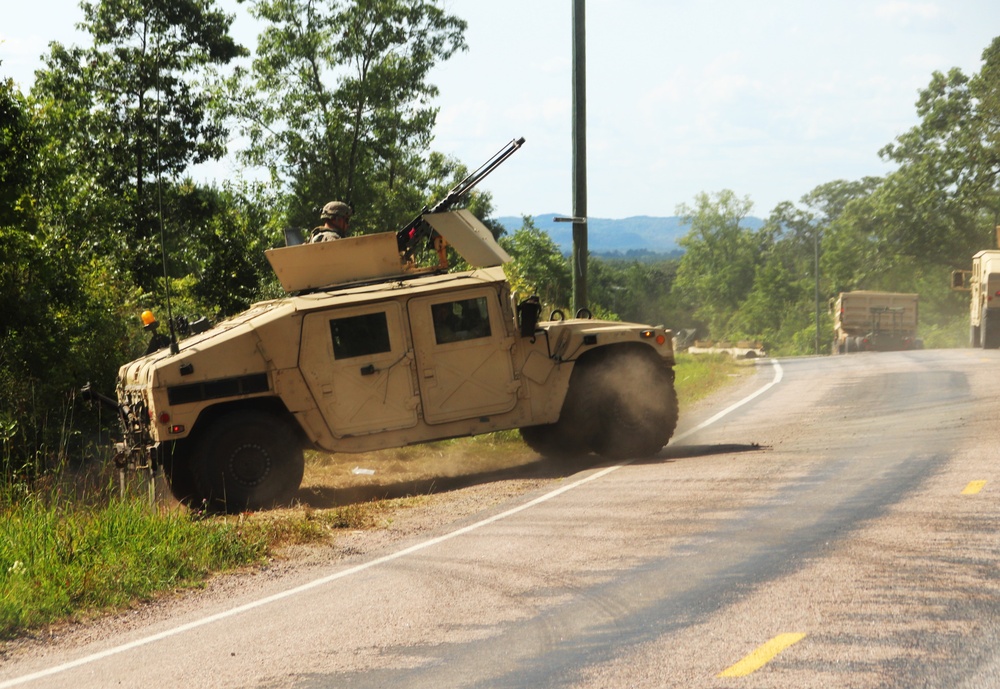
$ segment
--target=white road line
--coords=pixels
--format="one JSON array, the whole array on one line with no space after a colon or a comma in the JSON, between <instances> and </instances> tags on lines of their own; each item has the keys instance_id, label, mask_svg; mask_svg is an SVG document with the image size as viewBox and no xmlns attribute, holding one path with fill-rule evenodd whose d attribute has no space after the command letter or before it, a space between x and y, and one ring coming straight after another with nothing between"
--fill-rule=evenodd
<instances>
[{"instance_id":1,"label":"white road line","mask_svg":"<svg viewBox=\"0 0 1000 689\"><path fill-rule=\"evenodd\" d=\"M783 370L777 360L773 359L771 361L774 371L774 377L772 381L745 398L737 402L695 427L673 438L674 443L679 442L708 426L716 422L738 408L751 401L782 381L783 375Z\"/></svg>"},{"instance_id":2,"label":"white road line","mask_svg":"<svg viewBox=\"0 0 1000 689\"><path fill-rule=\"evenodd\" d=\"M335 581L404 557L502 520L552 499L580 486L603 477L631 463L625 462L603 469L543 495L519 506L459 529L414 545L399 551L312 581L297 587L239 606L118 646L40 671L0 682L0 689L18 686L63 672L141 647L303 593ZM716 422L733 411L754 399L781 381L783 373L779 362L771 359L775 374L771 382L697 426L674 438L675 443Z\"/></svg>"}]
</instances>

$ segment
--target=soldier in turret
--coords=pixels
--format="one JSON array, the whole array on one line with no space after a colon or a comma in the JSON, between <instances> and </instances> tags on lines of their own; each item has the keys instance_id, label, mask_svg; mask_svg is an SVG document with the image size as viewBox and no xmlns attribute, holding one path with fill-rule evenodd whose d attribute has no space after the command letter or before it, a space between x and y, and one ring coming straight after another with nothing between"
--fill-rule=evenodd
<instances>
[{"instance_id":1,"label":"soldier in turret","mask_svg":"<svg viewBox=\"0 0 1000 689\"><path fill-rule=\"evenodd\" d=\"M331 201L324 206L320 214L321 225L313 229L309 242L313 243L340 239L349 236L349 222L352 210L348 204L340 201Z\"/></svg>"}]
</instances>

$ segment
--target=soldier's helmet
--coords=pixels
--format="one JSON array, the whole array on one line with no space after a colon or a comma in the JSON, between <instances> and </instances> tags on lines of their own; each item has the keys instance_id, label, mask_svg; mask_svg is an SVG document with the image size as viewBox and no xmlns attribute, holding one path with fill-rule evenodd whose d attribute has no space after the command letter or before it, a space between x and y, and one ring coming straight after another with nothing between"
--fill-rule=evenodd
<instances>
[{"instance_id":1,"label":"soldier's helmet","mask_svg":"<svg viewBox=\"0 0 1000 689\"><path fill-rule=\"evenodd\" d=\"M321 220L331 219L335 217L343 217L347 219L351 218L352 210L348 204L340 201L331 201L324 206L320 215Z\"/></svg>"}]
</instances>

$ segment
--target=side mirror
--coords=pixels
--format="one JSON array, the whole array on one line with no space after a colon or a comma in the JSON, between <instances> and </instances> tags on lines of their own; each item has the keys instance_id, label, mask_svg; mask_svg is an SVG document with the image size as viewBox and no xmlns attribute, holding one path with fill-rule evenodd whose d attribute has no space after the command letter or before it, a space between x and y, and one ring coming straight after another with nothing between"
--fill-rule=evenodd
<instances>
[{"instance_id":1,"label":"side mirror","mask_svg":"<svg viewBox=\"0 0 1000 689\"><path fill-rule=\"evenodd\" d=\"M537 296L533 296L520 303L517 307L517 312L521 336L524 337L533 337L535 332L541 310L540 300Z\"/></svg>"},{"instance_id":2,"label":"side mirror","mask_svg":"<svg viewBox=\"0 0 1000 689\"><path fill-rule=\"evenodd\" d=\"M965 291L971 289L971 271L961 270L956 270L951 273L951 290Z\"/></svg>"}]
</instances>

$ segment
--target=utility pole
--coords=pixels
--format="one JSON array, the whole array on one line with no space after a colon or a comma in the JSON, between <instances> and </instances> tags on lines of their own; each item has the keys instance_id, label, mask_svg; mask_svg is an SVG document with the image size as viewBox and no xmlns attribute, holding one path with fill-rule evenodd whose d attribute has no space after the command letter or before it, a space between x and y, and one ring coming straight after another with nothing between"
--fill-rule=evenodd
<instances>
[{"instance_id":1,"label":"utility pole","mask_svg":"<svg viewBox=\"0 0 1000 689\"><path fill-rule=\"evenodd\" d=\"M814 227L814 267L815 289L815 354L819 356L820 350L820 285L819 262L819 240L820 230L818 225Z\"/></svg>"},{"instance_id":2,"label":"utility pole","mask_svg":"<svg viewBox=\"0 0 1000 689\"><path fill-rule=\"evenodd\" d=\"M573 299L574 313L588 307L587 288L587 262L588 258L587 217L586 110L585 0L572 0L573 41L572 45L573 61L572 77L573 81L572 97L573 123L572 127L573 149L572 159L573 175L572 191L573 195L573 251L572 255Z\"/></svg>"}]
</instances>

